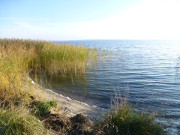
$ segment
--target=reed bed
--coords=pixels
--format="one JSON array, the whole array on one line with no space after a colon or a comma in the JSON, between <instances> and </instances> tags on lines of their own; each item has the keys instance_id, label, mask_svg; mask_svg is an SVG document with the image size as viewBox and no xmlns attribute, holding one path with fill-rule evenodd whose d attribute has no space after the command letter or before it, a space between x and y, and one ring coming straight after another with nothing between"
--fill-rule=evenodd
<instances>
[{"instance_id":1,"label":"reed bed","mask_svg":"<svg viewBox=\"0 0 180 135\"><path fill-rule=\"evenodd\" d=\"M76 74L80 73L81 74L85 73L85 68L89 65L90 60L95 60L98 56L97 50L95 47L94 49L86 48L82 46L62 44L59 44L42 41L21 40L9 40L1 39L0 42L1 46L3 46L6 48L13 48L14 52L17 53L21 53L22 49L25 53L27 53L31 56L24 60L30 65L27 66L29 66L28 70L30 69L34 71L35 72L45 72L51 75L54 74L59 74L63 75L68 73L70 72Z\"/></svg>"},{"instance_id":2,"label":"reed bed","mask_svg":"<svg viewBox=\"0 0 180 135\"><path fill-rule=\"evenodd\" d=\"M33 49L27 50L21 46L19 46L16 44L10 44L7 46L0 43L0 101L3 102L12 102L12 103L17 101L18 98L19 102L22 100L27 100L30 92L26 92L28 91L24 89L25 83L27 82L28 72L28 63L31 58L31 55L33 55Z\"/></svg>"},{"instance_id":3,"label":"reed bed","mask_svg":"<svg viewBox=\"0 0 180 135\"><path fill-rule=\"evenodd\" d=\"M9 100L13 99L17 97L27 97L24 95L29 95L24 88L25 83L27 83L27 79L30 75L37 76L42 73L51 76L65 76L70 74L75 75L84 74L86 69L90 63L92 59L96 59L98 57L97 50L95 49L86 48L82 46L62 44L59 44L42 41L21 40L15 39L0 39L0 97L1 100Z\"/></svg>"}]
</instances>

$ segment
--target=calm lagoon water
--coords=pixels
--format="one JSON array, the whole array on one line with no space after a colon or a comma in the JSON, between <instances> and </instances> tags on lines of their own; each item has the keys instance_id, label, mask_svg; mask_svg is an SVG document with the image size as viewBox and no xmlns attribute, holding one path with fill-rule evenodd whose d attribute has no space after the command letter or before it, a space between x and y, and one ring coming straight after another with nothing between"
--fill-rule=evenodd
<instances>
[{"instance_id":1,"label":"calm lagoon water","mask_svg":"<svg viewBox=\"0 0 180 135\"><path fill-rule=\"evenodd\" d=\"M167 123L171 128L169 129L171 134L180 134L180 68L179 64L180 50L180 41L150 41L128 40L84 40L80 41L63 41L62 43L74 44L78 45L82 45L93 48L95 47L110 52L109 56L112 58L107 60L98 62L97 66L87 69L84 82L80 79L73 78L61 79L55 79L51 83L53 90L64 95L83 102L96 105L101 108L108 108L110 105L110 101L113 96L115 91L120 91L122 97L128 94L128 100L139 110L143 109L147 109L151 111L159 112L159 121Z\"/></svg>"}]
</instances>

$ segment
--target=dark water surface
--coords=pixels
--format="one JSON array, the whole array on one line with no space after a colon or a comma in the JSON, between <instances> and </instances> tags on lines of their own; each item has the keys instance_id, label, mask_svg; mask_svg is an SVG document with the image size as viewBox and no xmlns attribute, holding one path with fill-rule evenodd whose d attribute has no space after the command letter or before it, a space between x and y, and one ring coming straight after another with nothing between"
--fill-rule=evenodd
<instances>
[{"instance_id":1,"label":"dark water surface","mask_svg":"<svg viewBox=\"0 0 180 135\"><path fill-rule=\"evenodd\" d=\"M96 105L102 108L108 108L110 105L110 100L114 95L114 91L119 91L122 95L129 95L128 98L131 103L138 109L148 109L152 111L157 111L161 115L159 120L166 123L171 126L170 132L173 134L180 134L180 74L179 69L180 45L180 41L149 41L127 40L85 40L83 41L66 41L66 43L79 45L82 44L89 47L94 48L94 47L111 52L111 54L107 54L112 58L102 62L101 60L98 64L96 68L92 68L87 70L84 81L75 78L59 79L54 78L52 82L51 81L52 88L55 91L64 95L83 102Z\"/></svg>"}]
</instances>

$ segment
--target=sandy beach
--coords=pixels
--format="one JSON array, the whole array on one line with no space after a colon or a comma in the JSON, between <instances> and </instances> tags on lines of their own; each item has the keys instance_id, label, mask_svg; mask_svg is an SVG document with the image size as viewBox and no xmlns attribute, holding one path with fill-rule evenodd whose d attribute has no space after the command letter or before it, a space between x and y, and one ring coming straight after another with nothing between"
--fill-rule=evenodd
<instances>
[{"instance_id":1,"label":"sandy beach","mask_svg":"<svg viewBox=\"0 0 180 135\"><path fill-rule=\"evenodd\" d=\"M53 91L49 89L46 89L37 84L32 81L32 82L34 85L34 87L41 97L40 98L45 100L48 101L53 100L53 99L57 101L60 108L61 108L61 112L67 113L65 114L69 116L74 116L74 115L82 113L89 117L92 120L96 120L100 118L102 116L103 112L99 107L92 105L86 104L86 103L75 100L72 99L68 97L64 97L63 95L56 93Z\"/></svg>"}]
</instances>

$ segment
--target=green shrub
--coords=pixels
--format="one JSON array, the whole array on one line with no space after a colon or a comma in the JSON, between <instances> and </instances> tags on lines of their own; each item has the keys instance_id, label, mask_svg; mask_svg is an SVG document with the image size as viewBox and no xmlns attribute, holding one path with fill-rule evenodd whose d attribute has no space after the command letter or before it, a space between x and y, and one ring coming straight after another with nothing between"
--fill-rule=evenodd
<instances>
[{"instance_id":1,"label":"green shrub","mask_svg":"<svg viewBox=\"0 0 180 135\"><path fill-rule=\"evenodd\" d=\"M150 114L140 113L134 111L126 104L125 104L119 108L114 110L110 113L101 121L97 124L94 132L96 133L94 134L111 135L165 135L166 133L163 128L160 124L155 122L155 118L154 115Z\"/></svg>"},{"instance_id":2,"label":"green shrub","mask_svg":"<svg viewBox=\"0 0 180 135\"><path fill-rule=\"evenodd\" d=\"M36 115L42 117L48 114L50 111L52 107L56 107L57 105L57 101L55 100L51 100L53 101L45 102L37 102L35 103L33 108Z\"/></svg>"},{"instance_id":3,"label":"green shrub","mask_svg":"<svg viewBox=\"0 0 180 135\"><path fill-rule=\"evenodd\" d=\"M45 129L44 125L34 116L29 114L29 112L25 109L20 108L12 109L7 109L1 108L0 111L0 135L43 135L50 134L47 129Z\"/></svg>"}]
</instances>

